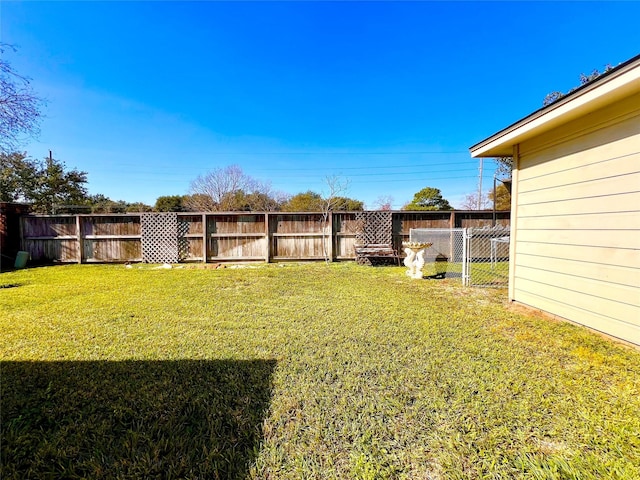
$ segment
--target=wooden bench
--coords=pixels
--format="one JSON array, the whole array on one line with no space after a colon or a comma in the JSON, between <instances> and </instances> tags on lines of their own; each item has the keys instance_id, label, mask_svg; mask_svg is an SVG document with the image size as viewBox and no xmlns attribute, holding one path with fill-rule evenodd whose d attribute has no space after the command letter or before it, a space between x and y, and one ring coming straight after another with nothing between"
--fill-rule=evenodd
<instances>
[{"instance_id":1,"label":"wooden bench","mask_svg":"<svg viewBox=\"0 0 640 480\"><path fill-rule=\"evenodd\" d=\"M356 261L359 265L372 265L393 262L400 266L400 258L397 251L389 244L367 244L363 245L355 245Z\"/></svg>"}]
</instances>

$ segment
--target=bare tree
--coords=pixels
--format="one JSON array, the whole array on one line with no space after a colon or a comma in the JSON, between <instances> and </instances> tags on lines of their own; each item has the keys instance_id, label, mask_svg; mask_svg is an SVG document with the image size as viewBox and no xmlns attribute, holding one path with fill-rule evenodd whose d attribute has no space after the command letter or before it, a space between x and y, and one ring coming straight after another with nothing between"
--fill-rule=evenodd
<instances>
[{"instance_id":1,"label":"bare tree","mask_svg":"<svg viewBox=\"0 0 640 480\"><path fill-rule=\"evenodd\" d=\"M379 195L374 202L374 209L386 211L392 210L392 207L394 199L391 195Z\"/></svg>"},{"instance_id":2,"label":"bare tree","mask_svg":"<svg viewBox=\"0 0 640 480\"><path fill-rule=\"evenodd\" d=\"M187 208L192 211L274 211L279 209L283 202L287 200L286 194L273 190L270 182L259 181L244 173L240 166L234 165L219 167L203 175L199 176L191 182L189 194L185 201Z\"/></svg>"},{"instance_id":3,"label":"bare tree","mask_svg":"<svg viewBox=\"0 0 640 480\"><path fill-rule=\"evenodd\" d=\"M323 254L326 263L329 263L331 260L327 246L327 236L329 228L329 220L331 216L331 213L346 194L349 187L349 180L334 175L325 177L324 182L327 190L323 192L321 205L322 219L322 240Z\"/></svg>"},{"instance_id":4,"label":"bare tree","mask_svg":"<svg viewBox=\"0 0 640 480\"><path fill-rule=\"evenodd\" d=\"M466 195L461 205L461 209L466 210L477 210L480 204L480 210L488 209L492 204L491 200L489 199L488 194L483 194L479 203L478 200L478 196L477 191Z\"/></svg>"},{"instance_id":5,"label":"bare tree","mask_svg":"<svg viewBox=\"0 0 640 480\"><path fill-rule=\"evenodd\" d=\"M497 165L496 172L497 175L502 178L507 178L511 177L513 165L513 157L498 157L494 159Z\"/></svg>"},{"instance_id":6,"label":"bare tree","mask_svg":"<svg viewBox=\"0 0 640 480\"><path fill-rule=\"evenodd\" d=\"M17 73L8 61L4 59L4 52L8 49L15 51L14 47L0 43L0 152L8 153L14 151L24 140L23 136L33 136L38 134L41 115L40 110L43 102L32 90L29 79Z\"/></svg>"},{"instance_id":7,"label":"bare tree","mask_svg":"<svg viewBox=\"0 0 640 480\"><path fill-rule=\"evenodd\" d=\"M191 182L190 191L191 197L188 201L198 203L197 210L202 211L230 211L234 210L235 196L234 194L239 191L245 192L253 189L254 181L251 177L247 176L238 165L231 165L223 168L219 167L203 175L201 175Z\"/></svg>"}]
</instances>

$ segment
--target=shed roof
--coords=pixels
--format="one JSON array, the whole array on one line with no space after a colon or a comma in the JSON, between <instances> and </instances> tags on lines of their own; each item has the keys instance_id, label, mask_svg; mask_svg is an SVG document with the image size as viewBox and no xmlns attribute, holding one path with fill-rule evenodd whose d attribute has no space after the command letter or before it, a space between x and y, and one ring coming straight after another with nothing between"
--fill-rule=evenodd
<instances>
[{"instance_id":1,"label":"shed roof","mask_svg":"<svg viewBox=\"0 0 640 480\"><path fill-rule=\"evenodd\" d=\"M553 103L540 109L476 144L470 147L471 157L499 157L512 155L514 145L550 130L581 116L583 116L634 93L640 92L640 54L601 75L594 80L585 84Z\"/></svg>"}]
</instances>

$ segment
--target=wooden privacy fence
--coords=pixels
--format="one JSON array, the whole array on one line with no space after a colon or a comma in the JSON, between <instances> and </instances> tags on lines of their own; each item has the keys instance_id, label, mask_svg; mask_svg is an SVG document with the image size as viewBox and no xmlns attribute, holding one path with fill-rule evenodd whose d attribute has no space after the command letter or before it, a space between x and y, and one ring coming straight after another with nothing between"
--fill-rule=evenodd
<instances>
[{"instance_id":1,"label":"wooden privacy fence","mask_svg":"<svg viewBox=\"0 0 640 480\"><path fill-rule=\"evenodd\" d=\"M20 248L30 253L31 260L38 263L57 262L80 263L105 262L177 261L198 262L290 261L313 260L346 260L355 258L354 247L364 228L362 212L332 212L324 222L322 213L308 212L220 212L152 214L143 213L129 214L45 215L25 215L20 217ZM491 225L493 213L489 211L454 211L438 212L392 211L389 233L395 249L401 251L402 242L408 240L410 228L434 228L479 227ZM497 224L509 225L510 212L497 212ZM176 252L165 244L161 247L158 242L165 242L175 237ZM173 233L166 234L164 227ZM152 228L148 222L156 222ZM170 252L165 260L164 252Z\"/></svg>"}]
</instances>

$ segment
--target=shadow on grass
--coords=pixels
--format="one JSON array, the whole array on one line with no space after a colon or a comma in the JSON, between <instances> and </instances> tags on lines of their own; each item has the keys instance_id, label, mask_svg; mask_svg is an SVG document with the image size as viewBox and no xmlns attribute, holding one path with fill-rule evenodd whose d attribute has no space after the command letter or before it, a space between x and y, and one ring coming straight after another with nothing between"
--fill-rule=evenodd
<instances>
[{"instance_id":1,"label":"shadow on grass","mask_svg":"<svg viewBox=\"0 0 640 480\"><path fill-rule=\"evenodd\" d=\"M3 480L33 478L184 478L230 479L244 478L259 449L262 436L262 423L270 404L272 376L277 362L268 360L242 361L215 360L211 361L179 360L175 361L69 362L0 362L0 393L1 407L0 430L0 476Z\"/></svg>"}]
</instances>

